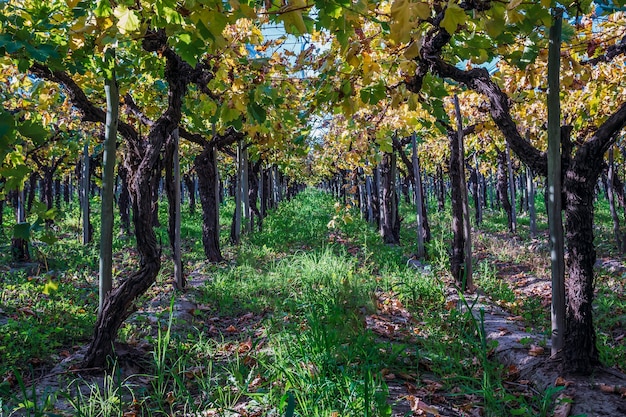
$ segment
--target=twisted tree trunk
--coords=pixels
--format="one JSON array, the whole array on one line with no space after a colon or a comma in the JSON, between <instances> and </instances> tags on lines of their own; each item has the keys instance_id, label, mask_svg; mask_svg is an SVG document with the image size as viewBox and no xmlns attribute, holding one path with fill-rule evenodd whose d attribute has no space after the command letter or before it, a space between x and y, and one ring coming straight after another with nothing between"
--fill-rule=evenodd
<instances>
[{"instance_id":1,"label":"twisted tree trunk","mask_svg":"<svg viewBox=\"0 0 626 417\"><path fill-rule=\"evenodd\" d=\"M218 202L216 196L216 190L219 188L216 180L216 172L217 166L214 155L214 150L212 146L207 146L203 150L194 160L194 168L197 174L198 180L198 190L203 213L202 241L206 259L211 262L220 262L224 260L220 250L219 233L219 215Z\"/></svg>"},{"instance_id":2,"label":"twisted tree trunk","mask_svg":"<svg viewBox=\"0 0 626 417\"><path fill-rule=\"evenodd\" d=\"M498 199L502 207L505 211L507 215L508 228L509 232L513 233L513 222L512 207L510 202L508 193L509 187L507 169L507 159L505 151L499 151L497 155L497 191Z\"/></svg>"}]
</instances>

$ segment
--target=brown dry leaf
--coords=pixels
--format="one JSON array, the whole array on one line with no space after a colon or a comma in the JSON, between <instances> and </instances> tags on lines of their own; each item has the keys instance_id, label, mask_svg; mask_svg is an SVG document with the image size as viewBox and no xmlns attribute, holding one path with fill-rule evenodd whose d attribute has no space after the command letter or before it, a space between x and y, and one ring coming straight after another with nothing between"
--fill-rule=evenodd
<instances>
[{"instance_id":1,"label":"brown dry leaf","mask_svg":"<svg viewBox=\"0 0 626 417\"><path fill-rule=\"evenodd\" d=\"M544 348L540 346L532 344L529 350L529 355L532 356L539 356L543 354L544 352Z\"/></svg>"},{"instance_id":2,"label":"brown dry leaf","mask_svg":"<svg viewBox=\"0 0 626 417\"><path fill-rule=\"evenodd\" d=\"M427 379L423 379L422 382L426 385L426 389L431 392L439 391L439 390L443 389L443 385L440 383L436 381Z\"/></svg>"},{"instance_id":3,"label":"brown dry leaf","mask_svg":"<svg viewBox=\"0 0 626 417\"><path fill-rule=\"evenodd\" d=\"M609 393L615 393L616 391L615 386L603 384L601 384L603 383L599 384L599 388L602 392Z\"/></svg>"},{"instance_id":4,"label":"brown dry leaf","mask_svg":"<svg viewBox=\"0 0 626 417\"><path fill-rule=\"evenodd\" d=\"M169 404L173 404L176 400L176 399L173 392L171 391L166 394L166 400Z\"/></svg>"},{"instance_id":5,"label":"brown dry leaf","mask_svg":"<svg viewBox=\"0 0 626 417\"><path fill-rule=\"evenodd\" d=\"M389 374L384 375L384 378L387 380L392 380L396 379L396 375L392 373L387 373Z\"/></svg>"},{"instance_id":6,"label":"brown dry leaf","mask_svg":"<svg viewBox=\"0 0 626 417\"><path fill-rule=\"evenodd\" d=\"M190 368L185 371L185 376L189 379L193 379L194 377L198 377L203 375L204 367L200 366L196 366L191 368Z\"/></svg>"},{"instance_id":7,"label":"brown dry leaf","mask_svg":"<svg viewBox=\"0 0 626 417\"><path fill-rule=\"evenodd\" d=\"M553 416L556 417L569 417L572 405L572 398L561 393L557 398Z\"/></svg>"},{"instance_id":8,"label":"brown dry leaf","mask_svg":"<svg viewBox=\"0 0 626 417\"><path fill-rule=\"evenodd\" d=\"M244 364L249 367L252 367L257 365L257 360L251 356L245 356L244 359Z\"/></svg>"},{"instance_id":9,"label":"brown dry leaf","mask_svg":"<svg viewBox=\"0 0 626 417\"><path fill-rule=\"evenodd\" d=\"M416 381L417 377L417 376L413 374L409 374L401 372L397 372L397 376L402 379L408 381Z\"/></svg>"},{"instance_id":10,"label":"brown dry leaf","mask_svg":"<svg viewBox=\"0 0 626 417\"><path fill-rule=\"evenodd\" d=\"M244 353L249 352L252 348L252 343L251 339L249 339L239 344L238 351L240 353Z\"/></svg>"},{"instance_id":11,"label":"brown dry leaf","mask_svg":"<svg viewBox=\"0 0 626 417\"><path fill-rule=\"evenodd\" d=\"M430 406L422 401L421 399L412 395L405 397L409 402L411 410L415 413L419 413L418 415L426 413L430 413L436 416L440 416L439 411L437 408Z\"/></svg>"},{"instance_id":12,"label":"brown dry leaf","mask_svg":"<svg viewBox=\"0 0 626 417\"><path fill-rule=\"evenodd\" d=\"M555 386L560 386L569 387L569 386L574 384L574 382L573 381L569 381L564 378L559 376L559 377L556 378L555 382Z\"/></svg>"},{"instance_id":13,"label":"brown dry leaf","mask_svg":"<svg viewBox=\"0 0 626 417\"><path fill-rule=\"evenodd\" d=\"M520 372L518 367L515 365L510 365L507 370L508 376L509 378L516 379L519 375Z\"/></svg>"},{"instance_id":14,"label":"brown dry leaf","mask_svg":"<svg viewBox=\"0 0 626 417\"><path fill-rule=\"evenodd\" d=\"M251 319L254 317L254 313L250 312L246 314L245 314L238 319L238 323L241 323Z\"/></svg>"},{"instance_id":15,"label":"brown dry leaf","mask_svg":"<svg viewBox=\"0 0 626 417\"><path fill-rule=\"evenodd\" d=\"M231 325L225 329L226 332L233 333L237 333L238 331L238 329L233 325Z\"/></svg>"}]
</instances>

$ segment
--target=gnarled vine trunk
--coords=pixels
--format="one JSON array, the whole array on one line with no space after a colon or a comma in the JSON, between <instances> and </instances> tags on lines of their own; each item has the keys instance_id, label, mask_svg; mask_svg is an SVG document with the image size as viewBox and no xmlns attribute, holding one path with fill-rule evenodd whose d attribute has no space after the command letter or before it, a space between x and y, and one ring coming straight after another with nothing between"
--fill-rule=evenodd
<instances>
[{"instance_id":1,"label":"gnarled vine trunk","mask_svg":"<svg viewBox=\"0 0 626 417\"><path fill-rule=\"evenodd\" d=\"M208 261L213 262L220 262L224 260L220 250L219 233L219 217L218 202L216 198L216 194L218 186L216 179L216 171L217 167L215 159L213 146L205 146L202 152L195 157L194 164L198 179L198 190L203 212L203 217L202 238L205 255Z\"/></svg>"},{"instance_id":2,"label":"gnarled vine trunk","mask_svg":"<svg viewBox=\"0 0 626 417\"><path fill-rule=\"evenodd\" d=\"M564 353L569 370L575 373L589 373L594 365L599 365L599 356L596 344L596 335L592 318L592 305L594 293L594 274L593 270L596 259L593 230L594 198L594 190L599 174L597 170L584 163L575 165L566 171L563 183L563 188L565 196L565 214L568 275L566 289L567 294L566 325L564 340ZM579 155L584 152L580 151L576 159L580 160Z\"/></svg>"},{"instance_id":3,"label":"gnarled vine trunk","mask_svg":"<svg viewBox=\"0 0 626 417\"><path fill-rule=\"evenodd\" d=\"M463 284L465 257L464 247L465 247L464 229L463 204L462 194L463 190L461 176L461 159L458 134L455 130L448 133L450 149L449 171L452 218L452 224L451 228L453 233L452 247L450 257L450 266L451 274L459 286Z\"/></svg>"},{"instance_id":4,"label":"gnarled vine trunk","mask_svg":"<svg viewBox=\"0 0 626 417\"><path fill-rule=\"evenodd\" d=\"M121 164L118 168L118 174L120 179L121 187L120 194L118 200L118 206L120 214L120 223L121 229L123 233L128 235L131 233L130 222L130 196L128 188L128 173L126 167Z\"/></svg>"},{"instance_id":5,"label":"gnarled vine trunk","mask_svg":"<svg viewBox=\"0 0 626 417\"><path fill-rule=\"evenodd\" d=\"M395 185L396 177L396 166L395 155L392 153L384 153L380 166L381 186L382 192L380 206L381 210L380 229L380 233L385 243L392 244L400 244L400 239L399 235L400 227L400 222L398 210L398 198Z\"/></svg>"},{"instance_id":6,"label":"gnarled vine trunk","mask_svg":"<svg viewBox=\"0 0 626 417\"><path fill-rule=\"evenodd\" d=\"M505 211L507 215L507 220L509 232L513 232L513 219L512 208L508 193L509 187L507 169L507 159L505 151L499 151L497 154L497 191L498 199L502 207Z\"/></svg>"},{"instance_id":7,"label":"gnarled vine trunk","mask_svg":"<svg viewBox=\"0 0 626 417\"><path fill-rule=\"evenodd\" d=\"M166 59L165 77L169 83L168 108L151 127L147 138L144 142L131 132L125 136L130 145L125 154L125 163L129 176L129 189L133 210L133 219L137 248L139 255L139 269L114 288L103 304L96 321L94 336L82 364L86 368L100 368L107 366L107 358L111 356L113 343L121 325L134 309L132 303L154 283L161 266L160 258L161 252L153 227L153 199L155 191L152 187L159 184L155 180L155 176L160 176L159 163L161 150L166 140L178 126L181 116L182 99L187 89L189 65L165 46L166 40L164 32L153 32L144 41L144 48L150 52L160 50ZM126 126L121 125L119 130L123 133Z\"/></svg>"},{"instance_id":8,"label":"gnarled vine trunk","mask_svg":"<svg viewBox=\"0 0 626 417\"><path fill-rule=\"evenodd\" d=\"M183 175L183 180L187 189L189 198L189 212L191 215L195 214L196 200L196 191L195 182L192 176L188 173Z\"/></svg>"}]
</instances>

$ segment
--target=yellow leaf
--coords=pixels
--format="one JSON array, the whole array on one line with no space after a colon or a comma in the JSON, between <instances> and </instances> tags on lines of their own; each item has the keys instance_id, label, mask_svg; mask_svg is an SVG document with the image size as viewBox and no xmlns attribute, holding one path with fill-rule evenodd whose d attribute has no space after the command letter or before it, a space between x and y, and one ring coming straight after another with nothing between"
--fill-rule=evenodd
<instances>
[{"instance_id":1,"label":"yellow leaf","mask_svg":"<svg viewBox=\"0 0 626 417\"><path fill-rule=\"evenodd\" d=\"M77 33L79 34L71 34L70 37L70 41L69 45L71 50L76 50L83 47L85 43L85 38L83 34L81 33Z\"/></svg>"},{"instance_id":2,"label":"yellow leaf","mask_svg":"<svg viewBox=\"0 0 626 417\"><path fill-rule=\"evenodd\" d=\"M418 42L414 41L412 41L409 45L407 49L405 50L404 55L405 58L410 60L418 56L420 50Z\"/></svg>"},{"instance_id":3,"label":"yellow leaf","mask_svg":"<svg viewBox=\"0 0 626 417\"><path fill-rule=\"evenodd\" d=\"M506 14L507 18L507 23L512 24L518 23L523 21L525 16L523 14L516 10L507 10Z\"/></svg>"},{"instance_id":4,"label":"yellow leaf","mask_svg":"<svg viewBox=\"0 0 626 417\"><path fill-rule=\"evenodd\" d=\"M67 3L68 8L73 9L78 4L79 0L66 0L66 5Z\"/></svg>"},{"instance_id":5,"label":"yellow leaf","mask_svg":"<svg viewBox=\"0 0 626 417\"><path fill-rule=\"evenodd\" d=\"M444 14L444 17L440 23L440 26L444 28L447 32L451 34L455 33L459 25L465 24L466 16L465 11L458 5L454 3L449 2Z\"/></svg>"},{"instance_id":6,"label":"yellow leaf","mask_svg":"<svg viewBox=\"0 0 626 417\"><path fill-rule=\"evenodd\" d=\"M129 9L123 5L118 5L114 11L114 15L118 18L117 26L119 30L122 34L133 32L139 29L140 25L139 19L133 10Z\"/></svg>"},{"instance_id":7,"label":"yellow leaf","mask_svg":"<svg viewBox=\"0 0 626 417\"><path fill-rule=\"evenodd\" d=\"M50 295L50 293L57 291L59 286L58 283L52 282L54 281L48 280L50 281L47 281L42 292L42 293L46 295Z\"/></svg>"},{"instance_id":8,"label":"yellow leaf","mask_svg":"<svg viewBox=\"0 0 626 417\"><path fill-rule=\"evenodd\" d=\"M517 7L521 4L523 0L510 0L509 4L507 5L507 9L511 10L516 8Z\"/></svg>"},{"instance_id":9,"label":"yellow leaf","mask_svg":"<svg viewBox=\"0 0 626 417\"><path fill-rule=\"evenodd\" d=\"M291 33L291 26L295 27L299 35L307 33L307 29L302 16L302 11L306 10L307 4L306 0L292 0L286 12L281 15L280 17L285 24L285 28L287 32Z\"/></svg>"},{"instance_id":10,"label":"yellow leaf","mask_svg":"<svg viewBox=\"0 0 626 417\"><path fill-rule=\"evenodd\" d=\"M409 0L395 0L391 7L391 15L392 21L390 27L392 40L396 43L404 43L410 40L411 31L417 26L419 20L423 20L428 19L431 15L431 7L425 2L421 2L413 3Z\"/></svg>"},{"instance_id":11,"label":"yellow leaf","mask_svg":"<svg viewBox=\"0 0 626 417\"><path fill-rule=\"evenodd\" d=\"M412 17L416 17L422 20L425 20L431 17L431 8L428 3L422 2L417 2L419 3L414 3L411 8L412 13Z\"/></svg>"}]
</instances>

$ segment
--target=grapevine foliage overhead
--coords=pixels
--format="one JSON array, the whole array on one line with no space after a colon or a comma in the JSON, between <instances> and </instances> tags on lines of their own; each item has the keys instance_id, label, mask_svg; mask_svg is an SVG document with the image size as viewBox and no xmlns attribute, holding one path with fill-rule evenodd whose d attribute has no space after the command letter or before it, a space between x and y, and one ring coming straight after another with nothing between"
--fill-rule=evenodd
<instances>
[{"instance_id":1,"label":"grapevine foliage overhead","mask_svg":"<svg viewBox=\"0 0 626 417\"><path fill-rule=\"evenodd\" d=\"M4 105L0 113L0 158L7 187L20 187L28 173L28 160L20 161L25 141L41 141L58 131L90 130L73 114L71 98L59 85L29 75L34 67L63 72L75 82L94 106L103 107L102 81L114 64L122 97L129 96L147 120L155 120L167 106L167 87L163 73L165 60L160 49L145 48L160 33L166 37L168 47L199 73L185 96L182 122L188 130L208 137L231 127L246 133L254 156L279 164L296 175L315 173L328 176L335 168L363 167L375 161L377 150L390 150L393 134L404 136L416 131L424 144L420 149L426 170L439 165L446 154L445 127L451 120L450 94L459 93L466 122L480 125L467 147L492 156L491 149L501 147L502 137L489 117L482 98L427 72L417 64L426 47L441 49L441 58L465 70L484 66L492 70L499 86L511 97L514 115L521 131L530 130L532 143L545 148L545 128L535 121L545 119L545 64L551 7L567 7L562 77L564 111L567 122L578 128L592 120L597 126L623 102L624 0L559 2L420 0L367 1L320 0L266 1L89 1L69 0L64 1L10 1L0 4L0 78ZM125 110L122 120L140 132L148 127L136 114ZM267 40L264 27L280 25L286 36ZM107 62L105 50L116 47L117 62ZM74 153L79 144L71 141L67 143ZM183 145L192 155L196 147ZM306 45L296 49L288 43ZM443 42L442 46L423 43Z\"/></svg>"}]
</instances>

